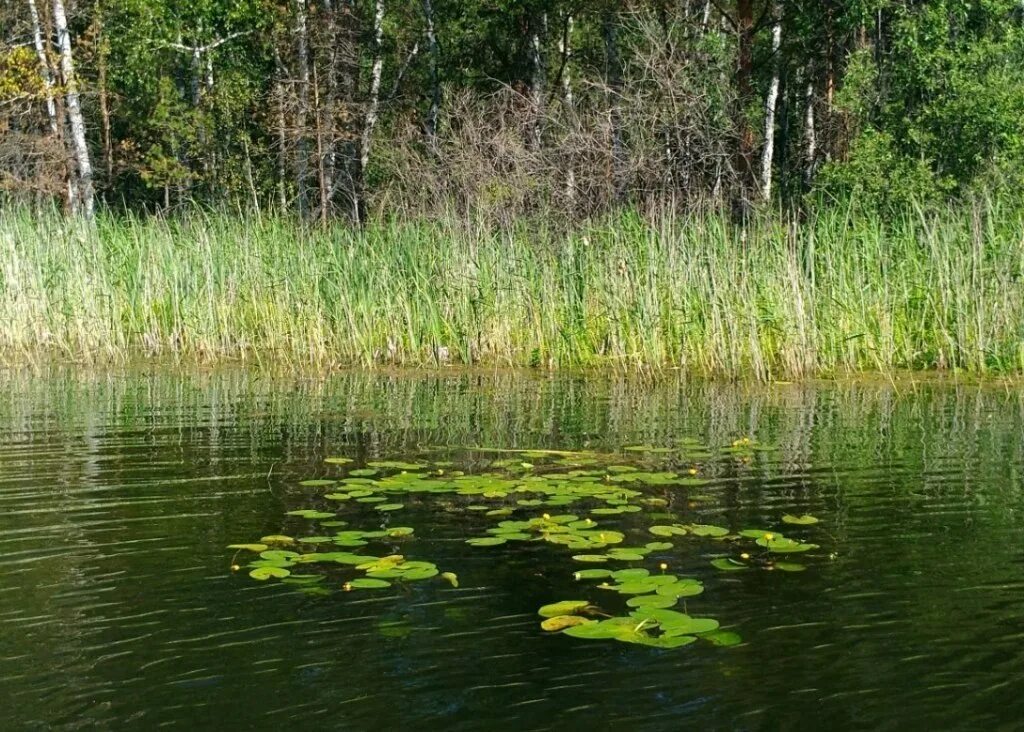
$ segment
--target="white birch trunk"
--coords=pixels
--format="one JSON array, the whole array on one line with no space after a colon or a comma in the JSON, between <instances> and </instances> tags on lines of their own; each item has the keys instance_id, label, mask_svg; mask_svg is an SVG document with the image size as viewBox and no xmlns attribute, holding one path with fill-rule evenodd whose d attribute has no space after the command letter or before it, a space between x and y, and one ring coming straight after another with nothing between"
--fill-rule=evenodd
<instances>
[{"instance_id":1,"label":"white birch trunk","mask_svg":"<svg viewBox=\"0 0 1024 732\"><path fill-rule=\"evenodd\" d=\"M779 56L781 44L782 24L781 6L776 4L774 8L775 18L772 29L772 43L773 65L772 75L765 102L764 144L761 162L761 196L764 201L770 200L772 188L772 182L776 113L780 84L780 69Z\"/></svg>"},{"instance_id":2,"label":"white birch trunk","mask_svg":"<svg viewBox=\"0 0 1024 732\"><path fill-rule=\"evenodd\" d=\"M383 62L382 44L383 40L384 0L375 0L375 4L373 24L374 54L371 70L371 80L368 104L362 135L360 155L361 168L365 170L369 161L373 134L378 118Z\"/></svg>"},{"instance_id":3,"label":"white birch trunk","mask_svg":"<svg viewBox=\"0 0 1024 732\"><path fill-rule=\"evenodd\" d=\"M572 50L571 41L574 21L572 15L566 17L565 31L559 41L559 52L562 58L562 66L561 91L566 114L570 122L570 128L574 133L576 130L576 124L570 64L572 56ZM567 166L565 186L566 199L571 203L575 200L576 188L576 181L575 166L570 162L575 151L570 147L570 161Z\"/></svg>"},{"instance_id":4,"label":"white birch trunk","mask_svg":"<svg viewBox=\"0 0 1024 732\"><path fill-rule=\"evenodd\" d=\"M53 0L53 17L61 59L60 67L64 85L67 114L77 171L78 200L81 212L89 219L94 215L94 205L93 172L86 139L85 125L75 76L71 42L63 0Z\"/></svg>"},{"instance_id":5,"label":"white birch trunk","mask_svg":"<svg viewBox=\"0 0 1024 732\"><path fill-rule=\"evenodd\" d=\"M809 186L814 176L817 152L816 147L816 137L814 101L814 89L813 82L808 82L805 95L806 110L805 115L805 129L806 165L804 177L805 185Z\"/></svg>"},{"instance_id":6,"label":"white birch trunk","mask_svg":"<svg viewBox=\"0 0 1024 732\"><path fill-rule=\"evenodd\" d=\"M426 24L426 29L430 58L431 102L426 121L426 135L432 150L436 151L436 143L438 120L440 108L439 52L431 0L422 0Z\"/></svg>"},{"instance_id":7,"label":"white birch trunk","mask_svg":"<svg viewBox=\"0 0 1024 732\"><path fill-rule=\"evenodd\" d=\"M297 122L297 186L300 214L305 216L307 207L307 198L308 156L307 131L309 112L310 67L306 5L306 0L296 0L296 34L299 75Z\"/></svg>"}]
</instances>

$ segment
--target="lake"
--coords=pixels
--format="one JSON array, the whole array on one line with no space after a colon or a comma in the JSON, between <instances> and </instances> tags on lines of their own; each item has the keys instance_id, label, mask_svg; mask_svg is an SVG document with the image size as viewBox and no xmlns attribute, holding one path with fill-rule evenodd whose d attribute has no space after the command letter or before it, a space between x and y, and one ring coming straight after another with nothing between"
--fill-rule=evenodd
<instances>
[{"instance_id":1,"label":"lake","mask_svg":"<svg viewBox=\"0 0 1024 732\"><path fill-rule=\"evenodd\" d=\"M1005 387L895 381L761 385L511 372L346 372L321 378L274 377L242 369L202 371L54 369L0 374L0 696L7 729L187 727L205 729L636 729L1017 729L1024 714L1024 391ZM638 621L618 637L589 638L542 630L540 607L565 600L586 604L567 613L585 628L619 617ZM641 611L654 596L672 596L671 616ZM682 633L678 613L718 622ZM341 561L306 561L319 552L334 552ZM358 567L350 554L378 558ZM659 595L658 586L694 589ZM685 635L686 646L658 647Z\"/></svg>"}]
</instances>

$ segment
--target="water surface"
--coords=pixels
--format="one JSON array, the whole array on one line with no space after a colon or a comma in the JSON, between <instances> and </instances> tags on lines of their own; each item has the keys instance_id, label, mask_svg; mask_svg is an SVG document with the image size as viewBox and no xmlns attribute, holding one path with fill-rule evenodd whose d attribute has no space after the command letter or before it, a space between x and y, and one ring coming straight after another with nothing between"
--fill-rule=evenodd
<instances>
[{"instance_id":1,"label":"water surface","mask_svg":"<svg viewBox=\"0 0 1024 732\"><path fill-rule=\"evenodd\" d=\"M1024 573L1022 493L1024 399L1018 390L960 385L827 384L760 386L518 374L342 374L324 379L274 379L244 371L180 374L133 372L103 374L59 371L43 374L5 373L0 378L0 695L6 728L193 728L478 729L1016 729L1024 712ZM717 547L681 537L673 549L625 566L670 565L671 571L703 580L706 592L687 601L687 609L742 635L743 645L723 649L703 642L672 651L547 634L539 629L538 606L579 596L604 603L607 593L573 579L572 551L542 542L473 548L463 541L495 524L457 495L416 496L386 517L366 503L334 507L353 526L407 525L417 532L400 550L458 574L458 589L436 579L375 592L343 592L333 575L324 597L232 570L229 545L276 533L309 534L316 524L285 512L324 505L322 490L299 485L306 478L335 477L375 459L449 461L448 471L486 472L498 456L478 448L581 450L609 454L653 470L698 470L707 486L642 488L645 496L666 498L668 507L600 519L639 544L650 540L651 513L731 528L778 527L822 545L800 558L807 571L722 573L709 566ZM813 513L822 523L796 531L779 523L783 513ZM771 448L744 456L718 451L744 436ZM678 449L685 437L709 446L712 457L692 461ZM668 455L621 451L634 445L674 448ZM326 465L326 456L353 457L350 467ZM522 506L515 516L533 517L548 509ZM585 516L590 503L557 510Z\"/></svg>"}]
</instances>

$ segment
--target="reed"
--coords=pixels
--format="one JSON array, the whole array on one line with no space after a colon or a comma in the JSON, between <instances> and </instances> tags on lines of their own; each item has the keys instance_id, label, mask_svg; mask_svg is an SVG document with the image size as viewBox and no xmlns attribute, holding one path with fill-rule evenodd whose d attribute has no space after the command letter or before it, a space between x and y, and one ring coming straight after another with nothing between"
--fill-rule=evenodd
<instances>
[{"instance_id":1,"label":"reed","mask_svg":"<svg viewBox=\"0 0 1024 732\"><path fill-rule=\"evenodd\" d=\"M742 228L718 213L642 215L629 211L565 231L534 220L496 226L455 215L431 220L374 222L360 230L340 224L326 229L305 227L288 218L195 212L174 218L101 215L93 225L17 208L0 215L0 350L8 362L60 359L103 361L166 356L203 362L240 360L316 370L341 365L469 363L547 367L679 368L693 373L774 378L907 368L1016 373L1024 371L1024 220L1017 209L991 199L942 212L911 210L885 218L848 207L823 208L800 224L765 214Z\"/></svg>"}]
</instances>

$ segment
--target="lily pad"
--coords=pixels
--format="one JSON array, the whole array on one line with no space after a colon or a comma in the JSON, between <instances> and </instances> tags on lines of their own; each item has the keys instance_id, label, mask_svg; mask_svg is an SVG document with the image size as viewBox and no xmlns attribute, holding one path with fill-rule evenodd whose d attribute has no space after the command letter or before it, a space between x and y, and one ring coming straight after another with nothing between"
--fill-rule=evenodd
<instances>
[{"instance_id":1,"label":"lily pad","mask_svg":"<svg viewBox=\"0 0 1024 732\"><path fill-rule=\"evenodd\" d=\"M640 607L663 608L670 608L677 604L679 598L675 597L656 594L649 594L647 595L639 595L629 598L626 604L630 607L638 608Z\"/></svg>"},{"instance_id":2,"label":"lily pad","mask_svg":"<svg viewBox=\"0 0 1024 732\"><path fill-rule=\"evenodd\" d=\"M261 538L259 542L265 544L290 545L296 543L294 538L286 535L269 535Z\"/></svg>"},{"instance_id":3,"label":"lily pad","mask_svg":"<svg viewBox=\"0 0 1024 732\"><path fill-rule=\"evenodd\" d=\"M245 550L258 553L268 549L268 544L253 543L251 544L236 544L228 545L228 549Z\"/></svg>"},{"instance_id":4,"label":"lily pad","mask_svg":"<svg viewBox=\"0 0 1024 732\"><path fill-rule=\"evenodd\" d=\"M351 588L356 589L378 589L390 587L391 583L383 579L365 578L357 578L346 584Z\"/></svg>"},{"instance_id":5,"label":"lily pad","mask_svg":"<svg viewBox=\"0 0 1024 732\"><path fill-rule=\"evenodd\" d=\"M598 569L588 569L584 570L575 571L573 577L578 580L607 578L612 576L612 572L610 570Z\"/></svg>"},{"instance_id":6,"label":"lily pad","mask_svg":"<svg viewBox=\"0 0 1024 732\"><path fill-rule=\"evenodd\" d=\"M595 622L594 620L585 618L577 615L557 615L559 616L550 617L541 622L541 628L546 631L555 632L571 627Z\"/></svg>"},{"instance_id":7,"label":"lily pad","mask_svg":"<svg viewBox=\"0 0 1024 732\"><path fill-rule=\"evenodd\" d=\"M562 615L573 615L590 604L585 600L565 600L545 605L538 610L538 614L542 617L551 618Z\"/></svg>"},{"instance_id":8,"label":"lily pad","mask_svg":"<svg viewBox=\"0 0 1024 732\"><path fill-rule=\"evenodd\" d=\"M712 566L723 571L741 571L749 569L749 566L741 562L728 558L718 558L711 561Z\"/></svg>"},{"instance_id":9,"label":"lily pad","mask_svg":"<svg viewBox=\"0 0 1024 732\"><path fill-rule=\"evenodd\" d=\"M398 510L404 508L404 504L398 503L383 503L374 507L379 511L384 511L386 512Z\"/></svg>"},{"instance_id":10,"label":"lily pad","mask_svg":"<svg viewBox=\"0 0 1024 732\"><path fill-rule=\"evenodd\" d=\"M786 514L781 518L784 523L796 525L811 525L819 523L819 519L809 514L798 516L790 514Z\"/></svg>"},{"instance_id":11,"label":"lily pad","mask_svg":"<svg viewBox=\"0 0 1024 732\"><path fill-rule=\"evenodd\" d=\"M465 540L465 543L475 546L494 546L506 543L506 539L501 537L478 537Z\"/></svg>"},{"instance_id":12,"label":"lily pad","mask_svg":"<svg viewBox=\"0 0 1024 732\"><path fill-rule=\"evenodd\" d=\"M249 572L250 577L257 580L264 581L273 578L282 578L287 577L291 574L290 570L281 567L269 566L265 566L255 568Z\"/></svg>"}]
</instances>

